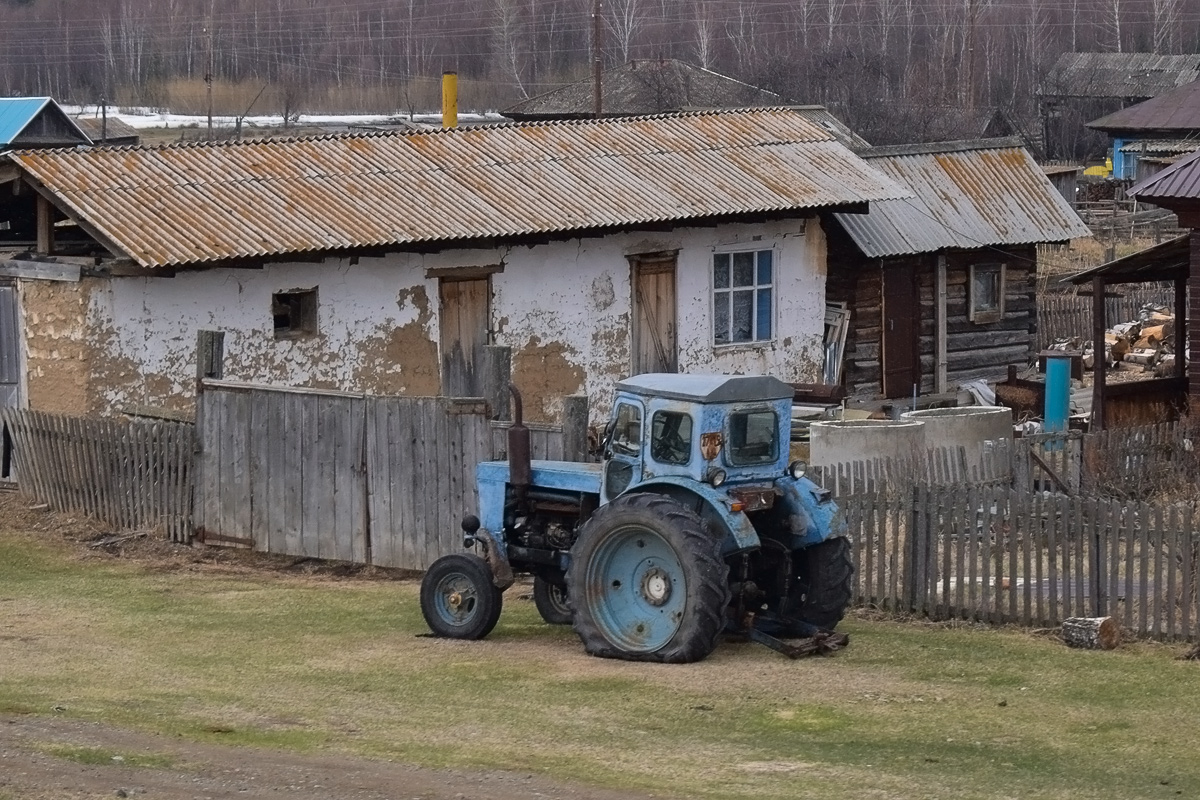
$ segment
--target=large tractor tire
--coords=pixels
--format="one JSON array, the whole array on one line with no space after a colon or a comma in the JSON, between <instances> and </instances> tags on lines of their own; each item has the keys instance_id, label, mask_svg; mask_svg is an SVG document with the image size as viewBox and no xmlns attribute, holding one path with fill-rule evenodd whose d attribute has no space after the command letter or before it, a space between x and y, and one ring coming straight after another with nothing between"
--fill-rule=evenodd
<instances>
[{"instance_id":1,"label":"large tractor tire","mask_svg":"<svg viewBox=\"0 0 1200 800\"><path fill-rule=\"evenodd\" d=\"M540 576L534 576L533 599L536 607L543 620L547 623L553 625L563 625L570 624L573 617L565 585L552 582L544 579Z\"/></svg>"},{"instance_id":2,"label":"large tractor tire","mask_svg":"<svg viewBox=\"0 0 1200 800\"><path fill-rule=\"evenodd\" d=\"M655 494L634 494L621 497L596 511L579 532L566 578L574 628L590 655L628 660L683 663L701 660L712 652L724 627L726 607L729 601L728 567L720 556L720 544L698 515L673 500Z\"/></svg>"},{"instance_id":3,"label":"large tractor tire","mask_svg":"<svg viewBox=\"0 0 1200 800\"><path fill-rule=\"evenodd\" d=\"M850 541L844 537L836 536L799 552L799 588L804 594L796 610L796 616L802 620L825 630L833 630L843 617L851 601L853 588L852 582L853 570Z\"/></svg>"},{"instance_id":4,"label":"large tractor tire","mask_svg":"<svg viewBox=\"0 0 1200 800\"><path fill-rule=\"evenodd\" d=\"M491 570L482 558L469 554L453 554L437 559L425 574L421 584L420 603L423 616L433 633L439 637L471 640L484 638L495 627L502 609L502 592L494 585Z\"/></svg>"}]
</instances>

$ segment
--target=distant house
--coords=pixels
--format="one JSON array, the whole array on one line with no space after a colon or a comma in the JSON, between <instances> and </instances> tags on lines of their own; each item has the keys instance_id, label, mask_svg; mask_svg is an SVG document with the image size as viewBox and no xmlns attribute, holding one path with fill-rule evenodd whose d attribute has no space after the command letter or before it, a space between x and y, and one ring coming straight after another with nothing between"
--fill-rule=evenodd
<instances>
[{"instance_id":1,"label":"distant house","mask_svg":"<svg viewBox=\"0 0 1200 800\"><path fill-rule=\"evenodd\" d=\"M17 97L13 98L0 98L0 151L22 149L67 147L92 144L91 140L81 127L59 107L53 99L48 97Z\"/></svg>"},{"instance_id":2,"label":"distant house","mask_svg":"<svg viewBox=\"0 0 1200 800\"><path fill-rule=\"evenodd\" d=\"M786 101L781 96L712 71L674 59L648 59L631 61L602 72L602 117L650 115L685 110L782 106ZM589 119L594 116L594 82L590 78L529 98L505 110L503 115L518 121Z\"/></svg>"},{"instance_id":3,"label":"distant house","mask_svg":"<svg viewBox=\"0 0 1200 800\"><path fill-rule=\"evenodd\" d=\"M78 116L73 119L92 141L95 145L122 146L138 145L140 141L140 135L137 129L125 122L115 117L91 116Z\"/></svg>"},{"instance_id":4,"label":"distant house","mask_svg":"<svg viewBox=\"0 0 1200 800\"><path fill-rule=\"evenodd\" d=\"M1149 53L1065 53L1056 62L1038 89L1046 146L1045 157L1049 159L1073 158L1097 155L1088 151L1094 146L1103 146L1096 136L1089 138L1083 124L1090 120L1157 96L1200 78L1200 54L1164 55Z\"/></svg>"},{"instance_id":5,"label":"distant house","mask_svg":"<svg viewBox=\"0 0 1200 800\"><path fill-rule=\"evenodd\" d=\"M882 121L888 130L882 134L872 134L870 138L881 145L927 143L1011 137L1020 137L1026 147L1036 154L1042 151L1041 125L1035 121L1021 120L1007 110L994 106L976 107L899 103L894 103L886 109L887 117ZM903 132L904 138L896 141L893 131Z\"/></svg>"},{"instance_id":6,"label":"distant house","mask_svg":"<svg viewBox=\"0 0 1200 800\"><path fill-rule=\"evenodd\" d=\"M1200 79L1178 87L1152 98L1087 123L1087 127L1103 132L1112 138L1112 168L1114 177L1133 180L1147 177L1162 168L1162 159L1172 159L1200 148ZM1154 166L1147 169L1140 164L1144 160L1154 161Z\"/></svg>"},{"instance_id":7,"label":"distant house","mask_svg":"<svg viewBox=\"0 0 1200 800\"><path fill-rule=\"evenodd\" d=\"M851 321L845 348L845 383L849 394L901 398L951 391L968 379L1002 377L1008 364L1026 365L1034 355L1036 322L1035 284L1038 244L1062 242L1091 234L1016 138L874 148L861 154L870 164L911 191L915 197L873 202L867 215L835 213L829 229L830 250L827 301L848 307Z\"/></svg>"},{"instance_id":8,"label":"distant house","mask_svg":"<svg viewBox=\"0 0 1200 800\"><path fill-rule=\"evenodd\" d=\"M656 371L768 373L793 382L819 381L824 361L827 241L821 215L865 213L874 203L911 195L800 112L765 109L388 134L15 153L0 161L0 178L23 188L0 191L0 208L22 201L36 208L37 246L0 264L15 292L21 403L47 411L100 414L135 404L187 411L192 406L199 330L224 331L224 377L230 380L387 394L478 396L481 347L492 343L511 347L514 376L532 419L553 417L563 396L585 391L596 414L605 413L614 382L631 374Z\"/></svg>"}]
</instances>

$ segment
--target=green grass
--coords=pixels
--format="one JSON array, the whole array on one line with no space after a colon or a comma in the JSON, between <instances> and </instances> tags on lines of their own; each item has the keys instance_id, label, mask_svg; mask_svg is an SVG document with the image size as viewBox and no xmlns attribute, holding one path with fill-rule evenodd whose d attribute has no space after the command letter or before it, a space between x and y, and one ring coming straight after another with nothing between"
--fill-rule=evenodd
<instances>
[{"instance_id":1,"label":"green grass","mask_svg":"<svg viewBox=\"0 0 1200 800\"><path fill-rule=\"evenodd\" d=\"M164 768L174 766L174 759L162 754L128 753L96 747L86 747L63 745L46 745L41 748L42 752L61 758L87 765L107 765L118 764L129 767Z\"/></svg>"},{"instance_id":2,"label":"green grass","mask_svg":"<svg viewBox=\"0 0 1200 800\"><path fill-rule=\"evenodd\" d=\"M1191 723L1200 713L1196 663L1173 660L1182 648L1137 643L1109 653L1068 650L1054 639L1020 632L849 619L851 646L832 658L791 661L753 644L724 644L707 661L684 667L589 659L570 630L542 625L531 603L510 591L499 627L485 642L451 642L425 637L413 582L314 580L272 573L154 572L121 561L78 561L73 550L20 535L0 533L0 712L69 716L204 741L307 752L338 751L435 767L502 768L661 796L729 798L993 798L1159 798L1200 796L1200 734ZM62 754L74 760L147 757L80 750Z\"/></svg>"}]
</instances>

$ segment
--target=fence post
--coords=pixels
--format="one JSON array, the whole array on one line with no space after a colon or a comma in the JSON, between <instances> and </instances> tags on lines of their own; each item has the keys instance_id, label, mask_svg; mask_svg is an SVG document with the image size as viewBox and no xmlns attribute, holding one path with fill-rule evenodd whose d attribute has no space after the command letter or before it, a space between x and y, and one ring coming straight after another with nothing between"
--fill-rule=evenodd
<instances>
[{"instance_id":1,"label":"fence post","mask_svg":"<svg viewBox=\"0 0 1200 800\"><path fill-rule=\"evenodd\" d=\"M589 456L588 447L588 426L589 410L588 397L584 395L572 395L563 398L563 456L565 461L587 461Z\"/></svg>"},{"instance_id":2,"label":"fence post","mask_svg":"<svg viewBox=\"0 0 1200 800\"><path fill-rule=\"evenodd\" d=\"M904 582L903 596L908 609L917 613L927 613L929 529L927 510L923 502L928 499L929 493L914 485L910 494L911 502L906 553L907 567L904 571Z\"/></svg>"},{"instance_id":3,"label":"fence post","mask_svg":"<svg viewBox=\"0 0 1200 800\"><path fill-rule=\"evenodd\" d=\"M506 346L488 345L483 347L481 369L483 393L488 405L489 419L507 421L511 419L509 385L511 381L511 348Z\"/></svg>"}]
</instances>

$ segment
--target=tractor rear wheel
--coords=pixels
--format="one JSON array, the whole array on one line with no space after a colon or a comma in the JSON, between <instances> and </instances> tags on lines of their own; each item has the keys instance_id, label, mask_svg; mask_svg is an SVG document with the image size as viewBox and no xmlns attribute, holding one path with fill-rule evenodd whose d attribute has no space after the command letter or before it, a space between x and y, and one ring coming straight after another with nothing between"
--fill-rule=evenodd
<instances>
[{"instance_id":1,"label":"tractor rear wheel","mask_svg":"<svg viewBox=\"0 0 1200 800\"><path fill-rule=\"evenodd\" d=\"M420 603L423 616L433 633L439 637L459 639L481 639L491 632L498 620L502 609L502 592L494 584L491 570L482 558L469 554L452 554L437 559L425 574L421 584Z\"/></svg>"},{"instance_id":2,"label":"tractor rear wheel","mask_svg":"<svg viewBox=\"0 0 1200 800\"><path fill-rule=\"evenodd\" d=\"M721 557L720 544L697 514L670 498L651 494L634 494L621 497L596 511L581 530L572 551L567 583L574 627L590 655L630 660L682 663L699 661L711 653L724 626L725 610L729 602L728 567Z\"/></svg>"},{"instance_id":3,"label":"tractor rear wheel","mask_svg":"<svg viewBox=\"0 0 1200 800\"><path fill-rule=\"evenodd\" d=\"M543 620L547 623L553 625L561 625L570 624L573 616L569 602L565 585L551 582L539 576L534 576L533 599L536 607Z\"/></svg>"},{"instance_id":4,"label":"tractor rear wheel","mask_svg":"<svg viewBox=\"0 0 1200 800\"><path fill-rule=\"evenodd\" d=\"M853 570L850 542L846 537L836 536L797 553L799 562L798 587L804 594L797 608L796 615L799 619L826 630L833 630L843 617L851 601L853 588L852 583Z\"/></svg>"}]
</instances>

